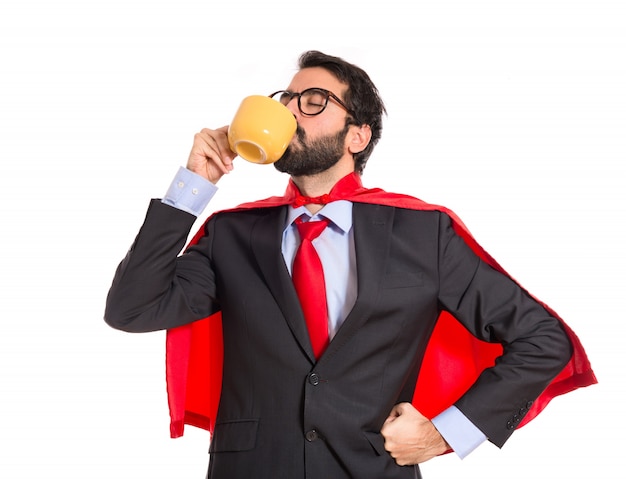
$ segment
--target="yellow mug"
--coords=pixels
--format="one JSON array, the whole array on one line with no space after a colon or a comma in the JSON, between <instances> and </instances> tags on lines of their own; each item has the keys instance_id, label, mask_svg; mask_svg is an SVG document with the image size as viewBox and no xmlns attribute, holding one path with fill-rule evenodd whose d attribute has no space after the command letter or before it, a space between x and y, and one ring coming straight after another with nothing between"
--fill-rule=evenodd
<instances>
[{"instance_id":1,"label":"yellow mug","mask_svg":"<svg viewBox=\"0 0 626 479\"><path fill-rule=\"evenodd\" d=\"M294 115L281 103L269 97L260 95L252 95L243 99L228 129L228 137L230 148L241 157L250 162L262 164L269 164L279 160L287 148L296 130L297 125Z\"/></svg>"}]
</instances>

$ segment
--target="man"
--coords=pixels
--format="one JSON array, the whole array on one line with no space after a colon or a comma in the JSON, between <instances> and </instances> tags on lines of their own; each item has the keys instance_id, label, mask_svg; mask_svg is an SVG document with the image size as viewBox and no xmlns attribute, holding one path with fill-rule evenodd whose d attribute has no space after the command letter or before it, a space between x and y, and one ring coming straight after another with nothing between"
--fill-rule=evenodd
<instances>
[{"instance_id":1,"label":"man","mask_svg":"<svg viewBox=\"0 0 626 479\"><path fill-rule=\"evenodd\" d=\"M513 281L478 247L453 213L408 197L362 188L359 176L381 133L384 105L365 71L338 58L310 51L300 57L299 69L287 89L274 95L294 114L299 128L284 156L274 166L291 177L286 195L212 215L184 253L178 257L196 217L205 207L219 179L233 170L234 153L228 148L227 127L197 133L185 170L181 168L163 200L153 200L138 236L117 271L107 299L105 319L111 326L128 331L177 330L218 314L221 339L219 408L205 425L213 431L208 478L420 478L418 464L451 450L463 457L486 439L501 447L534 405L548 390L552 396L596 381L575 336L557 316ZM433 331L443 315L451 315L477 339L500 344L502 355L430 419L414 406L435 392L415 389ZM328 222L313 244L323 264L327 312L321 341L307 326L308 317L294 286L300 222ZM197 374L181 387L188 395L210 379ZM168 360L187 375L186 360L181 370L176 351L168 351ZM193 411L184 422L204 425ZM179 377L169 370L170 393Z\"/></svg>"}]
</instances>

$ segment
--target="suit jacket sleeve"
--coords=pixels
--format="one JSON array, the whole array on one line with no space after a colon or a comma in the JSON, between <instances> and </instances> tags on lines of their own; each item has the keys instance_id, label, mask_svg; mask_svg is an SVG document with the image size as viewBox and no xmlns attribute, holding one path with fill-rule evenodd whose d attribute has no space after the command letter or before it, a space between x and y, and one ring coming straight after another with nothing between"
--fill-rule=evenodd
<instances>
[{"instance_id":1,"label":"suit jacket sleeve","mask_svg":"<svg viewBox=\"0 0 626 479\"><path fill-rule=\"evenodd\" d=\"M496 361L494 366L483 371L473 385L455 404L493 443L501 447L527 412L533 402L567 363L571 355L571 344L558 319L552 316L522 288L507 276L497 271L478 258L454 231L448 216L443 214L440 229L440 300L442 308L450 312L475 336L488 342L501 342L504 352Z\"/></svg>"},{"instance_id":2,"label":"suit jacket sleeve","mask_svg":"<svg viewBox=\"0 0 626 479\"><path fill-rule=\"evenodd\" d=\"M164 204L159 200L152 200L142 226L129 251L118 267L107 297L105 309L105 321L114 328L130 332L144 332L168 329L201 319L217 311L219 307L215 300L215 284L210 259L204 254L195 251L179 256L196 217L188 213ZM206 235L203 241L210 242L211 235Z\"/></svg>"}]
</instances>

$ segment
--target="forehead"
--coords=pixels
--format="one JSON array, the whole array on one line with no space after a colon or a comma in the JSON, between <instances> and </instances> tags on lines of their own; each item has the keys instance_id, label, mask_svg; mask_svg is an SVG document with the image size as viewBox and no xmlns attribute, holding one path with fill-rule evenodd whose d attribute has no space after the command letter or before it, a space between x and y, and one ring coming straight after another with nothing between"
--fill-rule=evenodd
<instances>
[{"instance_id":1,"label":"forehead","mask_svg":"<svg viewBox=\"0 0 626 479\"><path fill-rule=\"evenodd\" d=\"M293 92L300 92L308 88L321 88L329 90L342 97L348 86L336 78L332 73L325 69L320 67L312 67L299 70L294 76L287 89Z\"/></svg>"}]
</instances>

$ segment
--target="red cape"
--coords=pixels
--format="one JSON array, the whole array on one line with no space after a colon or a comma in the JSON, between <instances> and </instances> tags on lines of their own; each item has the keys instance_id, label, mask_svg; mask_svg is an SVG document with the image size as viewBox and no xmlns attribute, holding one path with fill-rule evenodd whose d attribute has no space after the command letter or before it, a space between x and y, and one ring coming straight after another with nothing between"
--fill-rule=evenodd
<instances>
[{"instance_id":1,"label":"red cape","mask_svg":"<svg viewBox=\"0 0 626 479\"><path fill-rule=\"evenodd\" d=\"M170 433L173 438L183 436L185 424L213 431L221 392L223 352L221 314L217 313L204 319L167 331L166 350L166 379L171 422ZM473 336L449 313L441 312L427 348L413 398L413 405L425 416L432 418L453 404L473 383L484 369L493 365L496 358L502 354L502 346L479 340ZM349 201L384 205L417 210L431 210L445 212L452 220L454 229L483 261L510 277L498 263L479 245L456 215L445 207L429 204L413 197L362 187L359 175L351 174L340 180L329 194L329 200L345 199ZM520 424L524 425L538 415L554 397L597 382L585 352L577 336L551 308L534 298L562 322L573 346L573 354L569 362L538 398ZM291 180L284 196L243 204L233 210L279 206L293 203L299 192ZM204 234L204 224L192 239L190 245L195 244Z\"/></svg>"}]
</instances>

